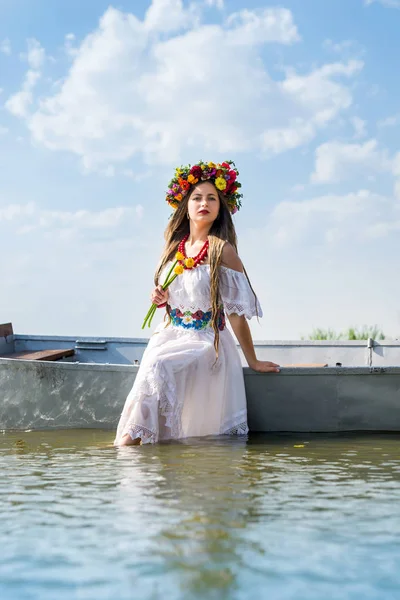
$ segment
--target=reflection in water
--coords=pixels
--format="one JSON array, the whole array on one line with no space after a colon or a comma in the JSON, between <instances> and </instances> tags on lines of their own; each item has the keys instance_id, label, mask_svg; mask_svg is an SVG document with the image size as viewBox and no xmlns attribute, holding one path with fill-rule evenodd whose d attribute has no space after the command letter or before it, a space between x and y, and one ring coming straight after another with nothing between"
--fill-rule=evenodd
<instances>
[{"instance_id":1,"label":"reflection in water","mask_svg":"<svg viewBox=\"0 0 400 600\"><path fill-rule=\"evenodd\" d=\"M112 432L88 431L5 433L0 438L0 465L3 476L0 480L0 598L113 598L249 598L265 589L271 598L319 600L325 595L333 599L371 599L394 598L400 582L397 565L400 558L398 504L400 497L400 461L397 435L351 436L253 436L246 438L202 438L142 447L112 448Z\"/></svg>"},{"instance_id":2,"label":"reflection in water","mask_svg":"<svg viewBox=\"0 0 400 600\"><path fill-rule=\"evenodd\" d=\"M148 500L154 517L162 510L165 518L159 521L153 532L148 559L161 567L171 580L179 581L184 598L190 593L203 597L207 590L232 591L236 585L236 575L242 563L242 546L245 541L243 531L257 500L257 493L253 492L254 483L260 480L260 473L250 468L246 463L246 439L221 440L215 439L195 440L180 444L158 446L154 452L141 454L130 479L120 482L123 496L121 503L130 514L132 508L131 497L126 504L126 492L128 488L134 495L138 478L150 481ZM121 454L127 454L127 449L121 449Z\"/></svg>"}]
</instances>

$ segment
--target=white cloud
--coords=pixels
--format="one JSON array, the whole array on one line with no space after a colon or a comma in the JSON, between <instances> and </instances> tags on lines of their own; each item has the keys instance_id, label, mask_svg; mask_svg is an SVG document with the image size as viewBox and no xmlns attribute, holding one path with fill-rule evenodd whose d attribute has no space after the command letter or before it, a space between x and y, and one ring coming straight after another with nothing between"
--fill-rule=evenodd
<instances>
[{"instance_id":1,"label":"white cloud","mask_svg":"<svg viewBox=\"0 0 400 600\"><path fill-rule=\"evenodd\" d=\"M175 0L154 0L143 20L110 7L104 14L96 30L85 38L77 50L68 73L63 77L60 89L40 101L38 109L26 117L34 141L52 150L67 150L79 156L85 169L101 171L138 156L145 163L175 164L195 152L197 156L212 149L216 155L248 151L276 153L305 144L352 103L352 94L344 79L355 77L363 67L362 62L354 60L323 65L303 74L289 69L280 80L273 80L262 61L263 45L272 42L288 44L300 39L292 15L287 9L277 8L236 13L221 25L193 24L181 4ZM170 22L167 12L176 15ZM178 25L182 29L171 33Z\"/></svg>"},{"instance_id":2,"label":"white cloud","mask_svg":"<svg viewBox=\"0 0 400 600\"><path fill-rule=\"evenodd\" d=\"M358 192L349 194L343 196L332 194L298 202L288 201L281 202L273 211L272 215L283 219L292 218L293 214L299 215L322 214L327 214L340 220L351 214L359 213L363 208L365 200L371 197L369 190L362 190Z\"/></svg>"},{"instance_id":3,"label":"white cloud","mask_svg":"<svg viewBox=\"0 0 400 600\"><path fill-rule=\"evenodd\" d=\"M133 208L129 207L116 207L99 211L79 210L74 212L66 211L41 211L38 222L40 227L48 228L59 227L73 227L79 229L106 229L115 227L123 223L126 218L137 215L137 211Z\"/></svg>"},{"instance_id":4,"label":"white cloud","mask_svg":"<svg viewBox=\"0 0 400 600\"><path fill-rule=\"evenodd\" d=\"M399 179L395 182L394 187L394 193L395 197L399 202L400 200L400 179Z\"/></svg>"},{"instance_id":5,"label":"white cloud","mask_svg":"<svg viewBox=\"0 0 400 600\"><path fill-rule=\"evenodd\" d=\"M0 221L11 221L16 219L20 219L26 217L30 217L34 214L35 210L35 206L33 202L31 202L24 205L18 204L10 204L6 206L0 208Z\"/></svg>"},{"instance_id":6,"label":"white cloud","mask_svg":"<svg viewBox=\"0 0 400 600\"><path fill-rule=\"evenodd\" d=\"M378 222L371 225L366 228L365 233L366 236L372 238L381 238L385 237L391 233L394 232L400 231L400 220L395 221Z\"/></svg>"},{"instance_id":7,"label":"white cloud","mask_svg":"<svg viewBox=\"0 0 400 600\"><path fill-rule=\"evenodd\" d=\"M7 37L0 42L0 53L2 53L6 55L11 55L11 44L9 39Z\"/></svg>"},{"instance_id":8,"label":"white cloud","mask_svg":"<svg viewBox=\"0 0 400 600\"><path fill-rule=\"evenodd\" d=\"M41 69L44 63L46 57L45 50L36 39L30 37L27 41L28 50L26 54L22 54L21 58L27 61L30 67L25 75L21 90L9 97L5 105L6 109L12 114L17 117L23 118L27 118L29 114L29 110L33 102L33 91L37 82L41 76Z\"/></svg>"},{"instance_id":9,"label":"white cloud","mask_svg":"<svg viewBox=\"0 0 400 600\"><path fill-rule=\"evenodd\" d=\"M395 126L400 125L400 114L396 114L381 120L377 123L378 127L391 127Z\"/></svg>"},{"instance_id":10,"label":"white cloud","mask_svg":"<svg viewBox=\"0 0 400 600\"><path fill-rule=\"evenodd\" d=\"M365 0L365 3L367 6L377 2L381 4L386 7L400 9L400 0Z\"/></svg>"},{"instance_id":11,"label":"white cloud","mask_svg":"<svg viewBox=\"0 0 400 600\"><path fill-rule=\"evenodd\" d=\"M32 70L28 70L25 77L21 90L15 94L9 97L9 98L5 104L6 109L16 117L28 117L29 109L33 102L33 90L40 76L40 72Z\"/></svg>"},{"instance_id":12,"label":"white cloud","mask_svg":"<svg viewBox=\"0 0 400 600\"><path fill-rule=\"evenodd\" d=\"M103 174L107 177L114 177L115 173L115 167L111 165L108 165L103 172Z\"/></svg>"},{"instance_id":13,"label":"white cloud","mask_svg":"<svg viewBox=\"0 0 400 600\"><path fill-rule=\"evenodd\" d=\"M31 69L37 70L41 69L44 63L46 57L44 48L41 45L36 39L32 38L27 40L28 49L27 53L26 58Z\"/></svg>"},{"instance_id":14,"label":"white cloud","mask_svg":"<svg viewBox=\"0 0 400 600\"><path fill-rule=\"evenodd\" d=\"M328 142L321 145L316 149L316 156L315 169L311 176L312 183L336 183L364 173L378 173L392 170L392 162L389 157L387 151L378 147L378 143L375 139L371 139L362 144L347 144L339 142Z\"/></svg>"},{"instance_id":15,"label":"white cloud","mask_svg":"<svg viewBox=\"0 0 400 600\"><path fill-rule=\"evenodd\" d=\"M142 219L144 212L144 207L140 204L135 207L136 217L137 215L138 219Z\"/></svg>"},{"instance_id":16,"label":"white cloud","mask_svg":"<svg viewBox=\"0 0 400 600\"><path fill-rule=\"evenodd\" d=\"M366 54L366 49L359 41L355 40L344 40L336 42L330 39L326 39L323 43L323 48L328 52L337 56L341 57L341 60L358 58L359 59L363 58Z\"/></svg>"},{"instance_id":17,"label":"white cloud","mask_svg":"<svg viewBox=\"0 0 400 600\"><path fill-rule=\"evenodd\" d=\"M67 211L40 209L35 203L31 202L26 204L10 204L0 208L0 222L14 222L20 235L29 233L35 230L42 229L52 234L59 235L66 232L69 238L74 237L84 232L100 230L110 230L127 225L131 222L137 222L141 220L144 212L143 206L139 204L133 207L117 207L96 211L92 211L84 209L75 211Z\"/></svg>"},{"instance_id":18,"label":"white cloud","mask_svg":"<svg viewBox=\"0 0 400 600\"><path fill-rule=\"evenodd\" d=\"M152 171L150 170L138 172L134 172L133 169L121 169L120 174L121 174L126 177L131 179L136 182L140 182L145 180L152 176Z\"/></svg>"},{"instance_id":19,"label":"white cloud","mask_svg":"<svg viewBox=\"0 0 400 600\"><path fill-rule=\"evenodd\" d=\"M199 6L194 3L191 4L188 9L184 8L182 0L153 0L146 13L143 24L139 24L134 17L135 21L134 26L139 26L150 33L159 32L173 32L196 25L200 16L199 11ZM133 16L128 14L128 19Z\"/></svg>"},{"instance_id":20,"label":"white cloud","mask_svg":"<svg viewBox=\"0 0 400 600\"><path fill-rule=\"evenodd\" d=\"M340 42L334 42L330 39L326 39L323 44L324 48L333 52L340 54L344 52L345 51L353 49L354 43L352 40L344 40Z\"/></svg>"},{"instance_id":21,"label":"white cloud","mask_svg":"<svg viewBox=\"0 0 400 600\"><path fill-rule=\"evenodd\" d=\"M68 56L72 57L76 56L78 50L75 46L76 37L74 33L70 33L65 35L64 42L64 47L65 51Z\"/></svg>"},{"instance_id":22,"label":"white cloud","mask_svg":"<svg viewBox=\"0 0 400 600\"><path fill-rule=\"evenodd\" d=\"M291 191L296 193L299 192L303 191L305 189L305 185L303 184L294 184L296 185L292 186Z\"/></svg>"},{"instance_id":23,"label":"white cloud","mask_svg":"<svg viewBox=\"0 0 400 600\"><path fill-rule=\"evenodd\" d=\"M219 9L222 10L224 7L224 0L205 0L206 5L211 6L215 6Z\"/></svg>"},{"instance_id":24,"label":"white cloud","mask_svg":"<svg viewBox=\"0 0 400 600\"><path fill-rule=\"evenodd\" d=\"M347 88L332 79L336 76L351 77L362 69L363 65L361 61L352 60L345 63L334 63L325 65L304 76L298 75L292 70L288 70L286 79L277 85L281 95L280 101L288 112L287 102L291 102L303 116L297 116L289 120L288 126L281 128L270 127L261 137L264 150L276 153L297 147L309 141L314 138L319 128L323 127L336 117L339 113L349 107L352 102L352 97L350 92Z\"/></svg>"},{"instance_id":25,"label":"white cloud","mask_svg":"<svg viewBox=\"0 0 400 600\"><path fill-rule=\"evenodd\" d=\"M258 11L252 11L247 9L231 14L227 20L228 29L228 42L237 45L250 45L263 44L269 42L276 42L284 44L291 44L300 40L297 28L293 21L293 17L291 11L283 8L268 8Z\"/></svg>"},{"instance_id":26,"label":"white cloud","mask_svg":"<svg viewBox=\"0 0 400 600\"><path fill-rule=\"evenodd\" d=\"M392 170L393 174L397 179L394 184L394 194L396 198L400 201L400 152L399 152L393 157Z\"/></svg>"},{"instance_id":27,"label":"white cloud","mask_svg":"<svg viewBox=\"0 0 400 600\"><path fill-rule=\"evenodd\" d=\"M366 134L366 121L356 116L352 118L351 117L350 121L354 128L354 139L358 139L365 136Z\"/></svg>"},{"instance_id":28,"label":"white cloud","mask_svg":"<svg viewBox=\"0 0 400 600\"><path fill-rule=\"evenodd\" d=\"M301 118L297 118L290 122L288 127L280 128L271 128L261 135L262 145L263 150L267 153L277 154L300 146L311 140L316 135L316 126L311 119L309 122Z\"/></svg>"},{"instance_id":29,"label":"white cloud","mask_svg":"<svg viewBox=\"0 0 400 600\"><path fill-rule=\"evenodd\" d=\"M400 177L400 152L399 152L394 156L393 160L392 165L393 174L398 177Z\"/></svg>"},{"instance_id":30,"label":"white cloud","mask_svg":"<svg viewBox=\"0 0 400 600\"><path fill-rule=\"evenodd\" d=\"M392 198L388 198L365 189L343 195L335 194L330 194L301 201L284 201L277 205L270 215L268 234L275 245L280 247L294 245L303 239L307 239L311 234L314 243L334 244L340 240L347 239L362 241L370 237L377 237L377 232L372 229L377 223L381 221L381 235L390 233L391 229L387 225L385 231L383 225L394 221L389 218L392 214L396 222L396 209Z\"/></svg>"}]
</instances>

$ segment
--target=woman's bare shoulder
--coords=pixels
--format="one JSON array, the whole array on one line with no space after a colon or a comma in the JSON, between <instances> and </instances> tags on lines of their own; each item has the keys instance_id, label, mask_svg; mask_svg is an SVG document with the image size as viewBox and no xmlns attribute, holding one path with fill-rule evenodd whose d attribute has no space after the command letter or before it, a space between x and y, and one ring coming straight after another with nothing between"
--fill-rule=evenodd
<instances>
[{"instance_id":1,"label":"woman's bare shoulder","mask_svg":"<svg viewBox=\"0 0 400 600\"><path fill-rule=\"evenodd\" d=\"M229 242L225 242L222 252L221 261L222 265L236 271L243 272L243 267L242 262L239 257L235 249Z\"/></svg>"}]
</instances>

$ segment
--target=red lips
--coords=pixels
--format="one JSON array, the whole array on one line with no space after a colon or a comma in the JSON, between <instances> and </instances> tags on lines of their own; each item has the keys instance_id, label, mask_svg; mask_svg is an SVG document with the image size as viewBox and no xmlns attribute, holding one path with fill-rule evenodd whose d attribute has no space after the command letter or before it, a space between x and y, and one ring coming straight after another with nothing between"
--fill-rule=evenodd
<instances>
[{"instance_id":1,"label":"red lips","mask_svg":"<svg viewBox=\"0 0 400 600\"><path fill-rule=\"evenodd\" d=\"M203 211L199 211L199 214L209 214L209 211L205 210L201 210Z\"/></svg>"}]
</instances>

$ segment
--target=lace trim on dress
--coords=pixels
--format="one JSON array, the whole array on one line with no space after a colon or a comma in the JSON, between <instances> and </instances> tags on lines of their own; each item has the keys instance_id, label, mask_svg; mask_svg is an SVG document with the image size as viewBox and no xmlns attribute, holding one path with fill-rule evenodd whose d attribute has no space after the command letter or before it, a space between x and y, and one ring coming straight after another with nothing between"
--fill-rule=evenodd
<instances>
[{"instance_id":1,"label":"lace trim on dress","mask_svg":"<svg viewBox=\"0 0 400 600\"><path fill-rule=\"evenodd\" d=\"M229 435L245 435L247 434L249 430L246 422L237 425L222 433Z\"/></svg>"},{"instance_id":2,"label":"lace trim on dress","mask_svg":"<svg viewBox=\"0 0 400 600\"><path fill-rule=\"evenodd\" d=\"M247 423L247 410L242 410L233 415L229 419L224 421L221 427L221 434L232 435L243 435L247 434L249 430Z\"/></svg>"},{"instance_id":3,"label":"lace trim on dress","mask_svg":"<svg viewBox=\"0 0 400 600\"><path fill-rule=\"evenodd\" d=\"M132 440L140 438L143 443L155 443L156 433L151 431L148 429L142 426L132 424L129 428L127 432L130 436Z\"/></svg>"},{"instance_id":4,"label":"lace trim on dress","mask_svg":"<svg viewBox=\"0 0 400 600\"><path fill-rule=\"evenodd\" d=\"M170 297L169 304L171 308L175 308L181 311L182 313L189 312L193 314L199 311L206 313L211 310L209 298L203 301L199 300L194 304L190 304L189 302L185 302L185 304L180 303Z\"/></svg>"},{"instance_id":5,"label":"lace trim on dress","mask_svg":"<svg viewBox=\"0 0 400 600\"><path fill-rule=\"evenodd\" d=\"M177 395L175 386L165 372L165 368L162 361L157 361L152 367L145 370L145 376L139 381L134 393L142 404L144 397L149 397L156 396L157 402L157 417L165 417L165 427L170 429L172 439L181 437L181 415L183 403L183 398L177 401ZM132 439L141 438L143 444L157 442L159 438L159 430L151 430L139 423L130 421L125 427L122 435L128 432Z\"/></svg>"},{"instance_id":6,"label":"lace trim on dress","mask_svg":"<svg viewBox=\"0 0 400 600\"><path fill-rule=\"evenodd\" d=\"M255 316L262 317L263 313L259 302L252 290L245 274L231 269L227 267L220 266L220 293L226 314L237 314L240 316L245 315L248 320Z\"/></svg>"}]
</instances>

